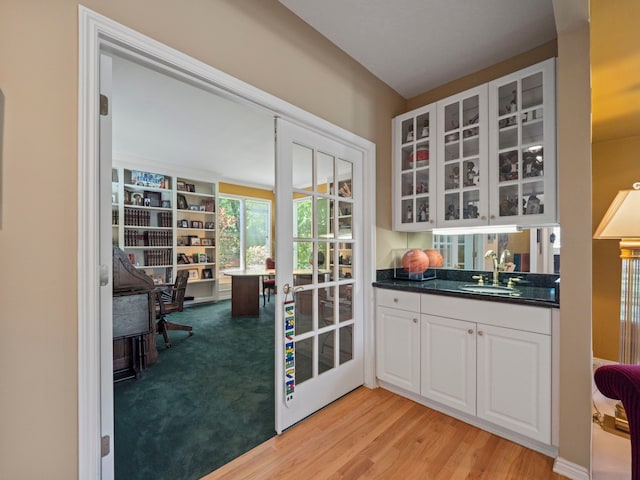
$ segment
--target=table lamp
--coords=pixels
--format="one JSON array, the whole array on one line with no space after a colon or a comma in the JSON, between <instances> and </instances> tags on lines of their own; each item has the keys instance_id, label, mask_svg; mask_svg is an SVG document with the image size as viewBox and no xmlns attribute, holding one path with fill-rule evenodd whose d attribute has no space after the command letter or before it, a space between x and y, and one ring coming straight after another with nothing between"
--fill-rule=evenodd
<instances>
[{"instance_id":1,"label":"table lamp","mask_svg":"<svg viewBox=\"0 0 640 480\"><path fill-rule=\"evenodd\" d=\"M640 182L635 182L632 190L625 190L619 191L604 216L594 235L594 239L620 239L620 254L622 264L620 314L620 337L619 362L626 364L640 364ZM618 404L616 408L616 426L628 432L628 426L622 405Z\"/></svg>"}]
</instances>

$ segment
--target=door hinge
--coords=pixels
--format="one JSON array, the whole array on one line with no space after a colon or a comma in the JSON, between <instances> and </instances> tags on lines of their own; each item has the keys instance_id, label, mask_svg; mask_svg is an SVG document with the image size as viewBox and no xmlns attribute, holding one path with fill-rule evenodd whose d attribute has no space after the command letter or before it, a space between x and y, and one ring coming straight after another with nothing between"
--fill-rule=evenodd
<instances>
[{"instance_id":1,"label":"door hinge","mask_svg":"<svg viewBox=\"0 0 640 480\"><path fill-rule=\"evenodd\" d=\"M109 100L107 96L101 94L100 97L100 115L105 116L107 116L109 111Z\"/></svg>"},{"instance_id":2,"label":"door hinge","mask_svg":"<svg viewBox=\"0 0 640 480\"><path fill-rule=\"evenodd\" d=\"M101 437L101 457L106 457L110 452L110 435L106 435Z\"/></svg>"}]
</instances>

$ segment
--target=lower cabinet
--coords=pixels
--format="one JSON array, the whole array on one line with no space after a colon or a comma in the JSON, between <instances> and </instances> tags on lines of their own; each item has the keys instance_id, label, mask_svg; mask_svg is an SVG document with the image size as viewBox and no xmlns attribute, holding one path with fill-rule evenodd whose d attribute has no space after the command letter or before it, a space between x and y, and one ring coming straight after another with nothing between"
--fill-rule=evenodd
<instances>
[{"instance_id":1,"label":"lower cabinet","mask_svg":"<svg viewBox=\"0 0 640 480\"><path fill-rule=\"evenodd\" d=\"M376 317L376 365L377 377L382 380L414 393L420 393L420 330L419 295L403 292L395 292L387 290L378 290Z\"/></svg>"},{"instance_id":2,"label":"lower cabinet","mask_svg":"<svg viewBox=\"0 0 640 480\"><path fill-rule=\"evenodd\" d=\"M477 416L491 422L545 443L550 443L551 439L551 336L506 328L477 324Z\"/></svg>"},{"instance_id":3,"label":"lower cabinet","mask_svg":"<svg viewBox=\"0 0 640 480\"><path fill-rule=\"evenodd\" d=\"M551 308L400 292L410 297L398 296L396 292L378 289L376 328L377 375L379 379L455 410L478 418L548 445L551 440ZM416 305L416 299L421 299L420 316Z\"/></svg>"},{"instance_id":4,"label":"lower cabinet","mask_svg":"<svg viewBox=\"0 0 640 480\"><path fill-rule=\"evenodd\" d=\"M405 311L379 307L377 320L379 337L377 352L377 370L379 378L394 384L415 393L420 393L420 331L419 314Z\"/></svg>"},{"instance_id":5,"label":"lower cabinet","mask_svg":"<svg viewBox=\"0 0 640 480\"><path fill-rule=\"evenodd\" d=\"M474 323L429 315L421 314L421 395L467 413L476 415L476 327Z\"/></svg>"}]
</instances>

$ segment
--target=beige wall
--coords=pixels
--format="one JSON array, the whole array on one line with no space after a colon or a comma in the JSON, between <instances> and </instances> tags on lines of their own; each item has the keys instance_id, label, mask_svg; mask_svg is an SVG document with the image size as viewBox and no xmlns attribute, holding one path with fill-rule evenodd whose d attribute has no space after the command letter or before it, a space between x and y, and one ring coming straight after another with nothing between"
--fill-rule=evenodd
<instances>
[{"instance_id":1,"label":"beige wall","mask_svg":"<svg viewBox=\"0 0 640 480\"><path fill-rule=\"evenodd\" d=\"M618 240L593 240L593 356L614 361L619 360L619 328L621 273L621 266L619 244ZM640 136L636 136L593 143L593 199L592 218L594 231L600 222L609 205L619 190L630 189L633 182L640 181L640 163L637 156L640 151Z\"/></svg>"},{"instance_id":2,"label":"beige wall","mask_svg":"<svg viewBox=\"0 0 640 480\"><path fill-rule=\"evenodd\" d=\"M0 479L77 479L77 297L76 293L77 203L77 0L0 0L0 88L5 98L0 233L2 310L0 424ZM406 244L406 236L391 232L391 118L419 105L405 101L274 0L194 0L188 3L171 0L86 0L84 5L377 143L377 267L391 266L390 249ZM585 268L590 269L583 258L590 258L590 234L590 212L586 220L580 215L563 226L563 242L575 242L575 252L563 256L563 311L569 311L563 322L561 447L562 456L581 465L589 465L589 381L587 352L590 348L589 309L584 307ZM560 90L561 154L561 213L590 203L588 189L577 188L571 170L583 171L585 159L583 121L588 115L588 94L584 96L584 83L588 77L580 58L588 58L588 31L558 38ZM422 95L415 102L428 103ZM565 286L575 280L573 289Z\"/></svg>"},{"instance_id":3,"label":"beige wall","mask_svg":"<svg viewBox=\"0 0 640 480\"><path fill-rule=\"evenodd\" d=\"M76 479L78 474L77 431L77 261L77 99L78 17L76 0L0 0L0 88L5 98L0 241L1 262L0 277L2 334L0 338L0 379L3 387L0 397L0 479ZM196 0L189 2L170 0L86 0L82 4L94 10L377 143L379 230L385 234L390 227L390 119L404 110L406 101L274 0Z\"/></svg>"},{"instance_id":4,"label":"beige wall","mask_svg":"<svg viewBox=\"0 0 640 480\"><path fill-rule=\"evenodd\" d=\"M640 163L637 158L640 147L640 91L637 87L640 69L640 38L637 34L637 19L640 15L640 3L636 0L591 0L591 49L593 116L593 225L595 229L618 190L631 188L632 183L640 180ZM593 240L593 356L618 361L621 263L619 257L618 241L614 240Z\"/></svg>"}]
</instances>

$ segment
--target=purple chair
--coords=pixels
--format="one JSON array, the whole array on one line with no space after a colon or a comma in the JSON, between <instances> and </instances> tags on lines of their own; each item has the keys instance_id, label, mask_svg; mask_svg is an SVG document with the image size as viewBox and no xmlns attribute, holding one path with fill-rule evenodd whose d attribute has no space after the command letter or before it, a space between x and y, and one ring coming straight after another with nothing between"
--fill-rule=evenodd
<instances>
[{"instance_id":1,"label":"purple chair","mask_svg":"<svg viewBox=\"0 0 640 480\"><path fill-rule=\"evenodd\" d=\"M640 365L618 364L599 367L596 371L594 377L596 385L602 394L612 399L620 400L624 408L629 424L631 444L631 458L632 480L640 480Z\"/></svg>"}]
</instances>

